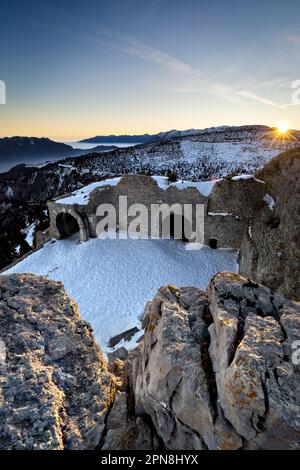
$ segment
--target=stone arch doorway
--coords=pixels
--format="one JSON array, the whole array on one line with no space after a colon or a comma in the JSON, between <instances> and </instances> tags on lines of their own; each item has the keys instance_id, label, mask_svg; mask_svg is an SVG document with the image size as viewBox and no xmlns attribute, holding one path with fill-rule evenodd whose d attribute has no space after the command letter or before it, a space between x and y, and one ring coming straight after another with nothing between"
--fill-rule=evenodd
<instances>
[{"instance_id":1,"label":"stone arch doorway","mask_svg":"<svg viewBox=\"0 0 300 470\"><path fill-rule=\"evenodd\" d=\"M65 211L59 213L56 218L56 225L60 235L60 238L65 239L69 237L78 232L80 237L80 241L86 241L88 237L86 228L83 220L79 214L74 211L70 212L69 211Z\"/></svg>"},{"instance_id":2,"label":"stone arch doorway","mask_svg":"<svg viewBox=\"0 0 300 470\"><path fill-rule=\"evenodd\" d=\"M162 232L163 238L167 238L169 234L171 239L178 239L186 242L190 241L191 236L192 232L192 228L190 223L183 215L171 212L169 216L164 219L163 222Z\"/></svg>"}]
</instances>

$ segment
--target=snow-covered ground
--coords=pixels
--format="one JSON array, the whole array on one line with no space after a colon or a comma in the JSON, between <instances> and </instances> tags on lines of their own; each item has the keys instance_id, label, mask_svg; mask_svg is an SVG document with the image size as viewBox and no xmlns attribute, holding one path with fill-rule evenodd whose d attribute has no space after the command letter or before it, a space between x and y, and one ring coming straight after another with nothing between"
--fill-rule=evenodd
<instances>
[{"instance_id":1,"label":"snow-covered ground","mask_svg":"<svg viewBox=\"0 0 300 470\"><path fill-rule=\"evenodd\" d=\"M165 190L171 187L175 187L180 190L183 190L189 188L194 188L198 190L202 194L207 197L209 196L214 186L221 179L217 179L208 181L199 182L185 181L182 180L175 182L170 183L169 178L162 176L152 176L152 178L158 185L161 189Z\"/></svg>"},{"instance_id":2,"label":"snow-covered ground","mask_svg":"<svg viewBox=\"0 0 300 470\"><path fill-rule=\"evenodd\" d=\"M34 239L35 223L33 223L28 227L24 230L24 231L26 235L25 239L27 243L28 243L30 247L33 247L34 243Z\"/></svg>"},{"instance_id":3,"label":"snow-covered ground","mask_svg":"<svg viewBox=\"0 0 300 470\"><path fill-rule=\"evenodd\" d=\"M63 197L59 199L56 199L56 203L61 204L75 204L86 205L88 204L90 195L92 191L98 188L105 186L116 186L120 181L122 177L118 177L112 178L107 179L97 182L92 183L74 192L68 197Z\"/></svg>"},{"instance_id":4,"label":"snow-covered ground","mask_svg":"<svg viewBox=\"0 0 300 470\"><path fill-rule=\"evenodd\" d=\"M107 343L111 337L135 326L140 327L139 317L142 313L146 302L154 296L160 286L168 284L206 288L212 275L221 271L237 271L236 252L231 250L213 250L207 247L194 251L187 251L182 241L170 240L125 240L93 239L79 245L76 236L70 239L49 242L40 250L32 254L11 268L5 273L17 273L28 272L47 276L51 279L63 281L68 295L77 302L82 317L91 323L96 339L104 352L108 352ZM130 346L135 342L139 335L136 336Z\"/></svg>"},{"instance_id":5,"label":"snow-covered ground","mask_svg":"<svg viewBox=\"0 0 300 470\"><path fill-rule=\"evenodd\" d=\"M272 210L274 210L275 204L275 202L271 195L267 194L264 197L264 201L267 203L268 207Z\"/></svg>"}]
</instances>

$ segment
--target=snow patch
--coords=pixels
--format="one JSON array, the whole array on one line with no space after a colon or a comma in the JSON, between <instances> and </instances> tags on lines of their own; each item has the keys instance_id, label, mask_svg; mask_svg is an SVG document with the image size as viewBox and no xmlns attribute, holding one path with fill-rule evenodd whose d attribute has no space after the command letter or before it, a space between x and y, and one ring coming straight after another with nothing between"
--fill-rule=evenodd
<instances>
[{"instance_id":1,"label":"snow patch","mask_svg":"<svg viewBox=\"0 0 300 470\"><path fill-rule=\"evenodd\" d=\"M13 197L14 194L12 188L9 186L8 186L5 193L6 197Z\"/></svg>"},{"instance_id":2,"label":"snow patch","mask_svg":"<svg viewBox=\"0 0 300 470\"><path fill-rule=\"evenodd\" d=\"M266 184L265 183L265 182L256 178L254 175L240 174L242 175L238 175L231 178L233 181L246 180L250 180L252 179L258 182Z\"/></svg>"},{"instance_id":3,"label":"snow patch","mask_svg":"<svg viewBox=\"0 0 300 470\"><path fill-rule=\"evenodd\" d=\"M223 217L227 216L231 216L233 215L232 213L218 212L208 212L208 215L211 216L223 216Z\"/></svg>"},{"instance_id":4,"label":"snow patch","mask_svg":"<svg viewBox=\"0 0 300 470\"><path fill-rule=\"evenodd\" d=\"M249 225L248 227L248 231L249 239L251 240L253 238L252 229L252 225Z\"/></svg>"},{"instance_id":5,"label":"snow patch","mask_svg":"<svg viewBox=\"0 0 300 470\"><path fill-rule=\"evenodd\" d=\"M180 190L186 189L189 188L194 188L198 190L201 194L207 197L209 196L215 184L219 181L222 181L219 179L215 180L200 182L193 182L183 181L172 183L169 185L175 187Z\"/></svg>"},{"instance_id":6,"label":"snow patch","mask_svg":"<svg viewBox=\"0 0 300 470\"><path fill-rule=\"evenodd\" d=\"M170 183L168 177L160 176L151 176L152 179L158 184L159 188L164 190L168 189Z\"/></svg>"},{"instance_id":7,"label":"snow patch","mask_svg":"<svg viewBox=\"0 0 300 470\"><path fill-rule=\"evenodd\" d=\"M267 194L266 194L263 199L271 210L274 210L275 204L275 202L271 195Z\"/></svg>"},{"instance_id":8,"label":"snow patch","mask_svg":"<svg viewBox=\"0 0 300 470\"><path fill-rule=\"evenodd\" d=\"M55 202L59 204L68 204L73 205L71 204L88 205L90 195L92 191L98 188L105 186L115 186L121 181L121 176L116 178L107 179L92 183L72 193L72 195L58 199Z\"/></svg>"},{"instance_id":9,"label":"snow patch","mask_svg":"<svg viewBox=\"0 0 300 470\"><path fill-rule=\"evenodd\" d=\"M41 249L33 253L5 272L7 273L31 273L48 276L50 279L63 281L67 293L78 305L82 317L92 324L95 337L105 353L111 350L107 345L110 338L135 326L140 327L139 318L147 301L153 298L162 285L193 286L205 289L214 273L224 271L238 272L237 252L232 250L214 250L206 246L197 251L187 251L183 242L175 240L109 240L91 239L84 243L77 244L78 238L74 236L70 239L49 242ZM125 348L134 347L136 341L140 335L136 335L130 344L124 343Z\"/></svg>"},{"instance_id":10,"label":"snow patch","mask_svg":"<svg viewBox=\"0 0 300 470\"><path fill-rule=\"evenodd\" d=\"M156 176L152 176L152 178L158 185L161 189L166 190L171 187L175 187L179 190L184 190L190 188L194 188L198 190L201 194L207 197L209 196L214 186L220 179L213 180L209 181L196 182L190 181L186 181L180 180L182 181L174 182L170 183L168 177Z\"/></svg>"},{"instance_id":11,"label":"snow patch","mask_svg":"<svg viewBox=\"0 0 300 470\"><path fill-rule=\"evenodd\" d=\"M23 230L23 231L26 235L25 239L29 246L32 247L34 246L34 236L35 226L35 222L30 225L30 226Z\"/></svg>"}]
</instances>

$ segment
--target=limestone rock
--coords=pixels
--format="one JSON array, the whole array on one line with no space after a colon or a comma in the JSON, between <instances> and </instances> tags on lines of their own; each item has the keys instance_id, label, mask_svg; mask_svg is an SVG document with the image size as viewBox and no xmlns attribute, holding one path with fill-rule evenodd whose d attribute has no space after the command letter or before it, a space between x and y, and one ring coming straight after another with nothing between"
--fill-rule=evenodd
<instances>
[{"instance_id":1,"label":"limestone rock","mask_svg":"<svg viewBox=\"0 0 300 470\"><path fill-rule=\"evenodd\" d=\"M284 298L268 288L231 273L220 273L212 279L207 294L196 288L177 288L169 286L160 289L155 298L147 304L143 320L145 331L144 339L135 351L130 354L132 388L134 392L136 414L143 416L148 414L165 448L173 449L298 449L300 445L300 373L299 366L292 360L294 340L300 340L300 305Z\"/></svg>"},{"instance_id":2,"label":"limestone rock","mask_svg":"<svg viewBox=\"0 0 300 470\"><path fill-rule=\"evenodd\" d=\"M158 448L155 432L142 417L130 416L130 411L127 406L128 394L124 391L117 391L115 396L113 405L109 413L106 425L107 429L101 449L104 450L132 450L136 449L143 450L152 450Z\"/></svg>"},{"instance_id":3,"label":"limestone rock","mask_svg":"<svg viewBox=\"0 0 300 470\"><path fill-rule=\"evenodd\" d=\"M251 278L279 292L286 297L296 300L300 300L300 285L299 281L300 261L300 150L296 149L282 154L274 158L256 175L266 182L266 195L264 203L257 206L257 212L253 214L253 219L248 232L243 238L240 255L240 274Z\"/></svg>"},{"instance_id":4,"label":"limestone rock","mask_svg":"<svg viewBox=\"0 0 300 470\"><path fill-rule=\"evenodd\" d=\"M0 276L0 339L4 342L6 353L5 361L0 364L0 449L92 449L98 445L105 427L105 418L111 401L112 379L108 372L100 350L94 341L91 326L80 318L76 305L68 299L61 283L50 281L46 278L28 274Z\"/></svg>"},{"instance_id":5,"label":"limestone rock","mask_svg":"<svg viewBox=\"0 0 300 470\"><path fill-rule=\"evenodd\" d=\"M112 352L108 353L107 352L108 363L112 363L116 360L118 359L122 361L124 361L128 356L128 352L126 348L125 347L121 347L116 350Z\"/></svg>"},{"instance_id":6,"label":"limestone rock","mask_svg":"<svg viewBox=\"0 0 300 470\"><path fill-rule=\"evenodd\" d=\"M0 449L95 449L111 450L140 449L150 450L171 449L191 450L210 449L300 449L300 383L299 352L294 348L300 339L300 304L286 299L268 288L233 273L219 273L212 278L207 292L194 288L162 287L153 300L147 303L142 321L144 336L137 348L125 355L123 361L118 356L109 365L110 374L92 335L91 326L80 319L76 306L67 297L61 283L28 274L0 276Z\"/></svg>"},{"instance_id":7,"label":"limestone rock","mask_svg":"<svg viewBox=\"0 0 300 470\"><path fill-rule=\"evenodd\" d=\"M146 413L150 416L159 435L167 449L203 449L207 448L216 449L239 448L243 443L232 427L226 423L222 415L218 413L215 401L214 381L211 373L208 352L209 337L208 330L209 317L207 296L204 292L193 288L178 289L169 286L160 289L154 300L147 305L143 322L145 326L145 338L139 347L139 352L133 359L133 373L136 407L137 413ZM218 428L214 427L217 418Z\"/></svg>"},{"instance_id":8,"label":"limestone rock","mask_svg":"<svg viewBox=\"0 0 300 470\"><path fill-rule=\"evenodd\" d=\"M230 273L224 273L216 276L211 282L209 289L210 308L214 321L210 328L211 339L210 353L216 377L219 402L226 418L243 438L247 440L249 447L271 449L299 448L300 434L300 394L296 392L300 382L299 366L294 365L292 361L291 345L300 331L300 305L286 300L266 287L257 284Z\"/></svg>"}]
</instances>

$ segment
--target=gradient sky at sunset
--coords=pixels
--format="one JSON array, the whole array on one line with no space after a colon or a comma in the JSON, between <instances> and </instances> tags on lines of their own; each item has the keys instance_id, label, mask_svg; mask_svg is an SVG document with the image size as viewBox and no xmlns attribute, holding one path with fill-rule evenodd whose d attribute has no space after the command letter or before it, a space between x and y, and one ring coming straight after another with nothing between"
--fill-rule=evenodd
<instances>
[{"instance_id":1,"label":"gradient sky at sunset","mask_svg":"<svg viewBox=\"0 0 300 470\"><path fill-rule=\"evenodd\" d=\"M246 2L235 0L187 0L183 1L165 0L87 0L83 1L69 0L2 0L1 5L0 46L0 79L5 81L7 89L7 105L0 105L0 136L24 135L41 136L64 140L73 140L100 134L157 132L170 129L200 128L224 124L261 124L276 125L282 121L288 122L290 127L300 129L300 105L293 102L293 82L300 79L300 0L254 0Z\"/></svg>"}]
</instances>

